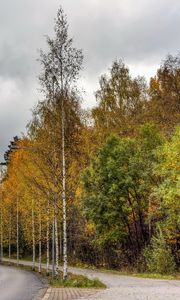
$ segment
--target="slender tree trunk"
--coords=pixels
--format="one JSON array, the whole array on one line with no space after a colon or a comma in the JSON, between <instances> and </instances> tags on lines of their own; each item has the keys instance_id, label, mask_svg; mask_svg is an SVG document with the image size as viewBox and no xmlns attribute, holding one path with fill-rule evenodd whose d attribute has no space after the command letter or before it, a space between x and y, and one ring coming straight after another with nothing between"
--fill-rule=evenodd
<instances>
[{"instance_id":1,"label":"slender tree trunk","mask_svg":"<svg viewBox=\"0 0 180 300\"><path fill-rule=\"evenodd\" d=\"M54 218L53 216L52 230L52 277L54 277L55 270L54 261L54 245L55 247L54 234L55 229L54 226Z\"/></svg>"},{"instance_id":2,"label":"slender tree trunk","mask_svg":"<svg viewBox=\"0 0 180 300\"><path fill-rule=\"evenodd\" d=\"M55 273L56 277L58 275L59 267L59 252L58 237L58 233L57 218L57 211L55 214L55 219L54 221L55 225L54 223L55 231L55 243L56 253L56 257L55 262L56 260L55 269ZM55 209L57 210L56 207Z\"/></svg>"},{"instance_id":3,"label":"slender tree trunk","mask_svg":"<svg viewBox=\"0 0 180 300\"><path fill-rule=\"evenodd\" d=\"M1 226L1 250L0 255L1 253L0 257L1 263L3 260L3 220L2 205L2 198L1 201L1 223L0 228Z\"/></svg>"},{"instance_id":4,"label":"slender tree trunk","mask_svg":"<svg viewBox=\"0 0 180 300\"><path fill-rule=\"evenodd\" d=\"M17 222L17 267L19 264L19 199L17 196L17 210L16 214Z\"/></svg>"},{"instance_id":5,"label":"slender tree trunk","mask_svg":"<svg viewBox=\"0 0 180 300\"><path fill-rule=\"evenodd\" d=\"M9 262L10 264L11 256L11 242L12 228L12 214L10 211L10 215L9 228Z\"/></svg>"},{"instance_id":6,"label":"slender tree trunk","mask_svg":"<svg viewBox=\"0 0 180 300\"><path fill-rule=\"evenodd\" d=\"M54 194L54 212L53 229L53 251L52 253L54 258L53 261L53 273L56 277L58 275L59 267L59 251L58 238L58 234L57 217L57 202L58 198L56 192ZM54 172L56 172L56 151L55 144L56 138L54 135ZM54 186L58 186L56 185L58 184L56 178L54 178ZM54 99L54 80L53 82L53 101Z\"/></svg>"},{"instance_id":7,"label":"slender tree trunk","mask_svg":"<svg viewBox=\"0 0 180 300\"><path fill-rule=\"evenodd\" d=\"M46 239L47 237L46 244L46 249L47 253L45 254L47 254L46 265L46 274L49 275L49 199L48 199L47 214L47 224Z\"/></svg>"},{"instance_id":8,"label":"slender tree trunk","mask_svg":"<svg viewBox=\"0 0 180 300\"><path fill-rule=\"evenodd\" d=\"M42 258L42 244L41 240L42 236L42 231L41 233L42 229L42 224L41 215L41 211L39 214L39 263L38 270L40 274L41 272Z\"/></svg>"},{"instance_id":9,"label":"slender tree trunk","mask_svg":"<svg viewBox=\"0 0 180 300\"><path fill-rule=\"evenodd\" d=\"M35 270L35 226L34 211L34 201L33 199L32 206L32 249L33 247L32 251L33 249L32 265L32 270Z\"/></svg>"},{"instance_id":10,"label":"slender tree trunk","mask_svg":"<svg viewBox=\"0 0 180 300\"><path fill-rule=\"evenodd\" d=\"M151 206L151 198L149 197L148 209L148 213L149 217L148 226L149 240L150 241L152 233L151 222L150 212Z\"/></svg>"},{"instance_id":11,"label":"slender tree trunk","mask_svg":"<svg viewBox=\"0 0 180 300\"><path fill-rule=\"evenodd\" d=\"M47 251L46 254L47 258L46 259L46 274L49 275L49 222L47 225L47 230L46 235L47 235L46 250Z\"/></svg>"},{"instance_id":12,"label":"slender tree trunk","mask_svg":"<svg viewBox=\"0 0 180 300\"><path fill-rule=\"evenodd\" d=\"M64 96L62 96L62 173L63 177L62 184L62 192L63 210L63 279L66 280L67 278L68 271L67 250L67 227L66 208L66 169L65 150L65 126L64 107Z\"/></svg>"},{"instance_id":13,"label":"slender tree trunk","mask_svg":"<svg viewBox=\"0 0 180 300\"><path fill-rule=\"evenodd\" d=\"M141 200L135 188L134 187L135 194L137 205L137 212L139 221L139 225L141 234L141 240L143 244L144 244L144 243L146 240L146 236L144 228L144 217L141 209L140 200Z\"/></svg>"},{"instance_id":14,"label":"slender tree trunk","mask_svg":"<svg viewBox=\"0 0 180 300\"><path fill-rule=\"evenodd\" d=\"M139 239L138 230L137 226L135 213L134 210L131 199L129 198L131 197L128 197L128 201L130 206L132 210L133 223L135 231L135 235L137 247L138 252L137 250L138 254L140 250L140 246Z\"/></svg>"},{"instance_id":15,"label":"slender tree trunk","mask_svg":"<svg viewBox=\"0 0 180 300\"><path fill-rule=\"evenodd\" d=\"M62 235L61 224L60 222L59 231L59 254L60 262L61 264L62 252Z\"/></svg>"}]
</instances>

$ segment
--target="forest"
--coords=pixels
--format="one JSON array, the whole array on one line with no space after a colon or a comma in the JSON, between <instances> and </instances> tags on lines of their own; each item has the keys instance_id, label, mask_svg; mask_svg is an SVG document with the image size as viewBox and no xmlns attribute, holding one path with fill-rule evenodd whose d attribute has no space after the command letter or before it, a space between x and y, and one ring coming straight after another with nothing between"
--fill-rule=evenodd
<instances>
[{"instance_id":1,"label":"forest","mask_svg":"<svg viewBox=\"0 0 180 300\"><path fill-rule=\"evenodd\" d=\"M41 99L33 110L31 121L27 125L27 135L13 138L5 155L7 167L3 167L0 188L0 235L1 257L17 257L17 262L23 257L31 257L34 269L36 258L39 263L39 272L41 272L42 262L47 262L47 274L53 261L56 276L60 264L64 263L64 275L66 278L68 265L91 266L109 269L133 269L138 271L165 274L178 272L180 265L180 54L170 55L163 59L156 75L147 82L143 76L133 78L123 59L113 61L106 74L102 74L99 81L99 87L95 94L96 98L96 106L91 109L82 109L83 97L78 88L78 83L83 65L83 51L74 47L73 40L69 35L67 17L61 7L55 20L53 37L47 37L47 50L40 52L39 61L41 68L39 83L41 90Z\"/></svg>"}]
</instances>

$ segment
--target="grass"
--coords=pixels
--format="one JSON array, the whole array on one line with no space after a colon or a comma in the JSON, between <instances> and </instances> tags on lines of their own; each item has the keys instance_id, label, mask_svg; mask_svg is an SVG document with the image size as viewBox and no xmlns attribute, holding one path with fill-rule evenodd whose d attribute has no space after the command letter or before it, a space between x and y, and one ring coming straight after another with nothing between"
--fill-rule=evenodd
<instances>
[{"instance_id":1,"label":"grass","mask_svg":"<svg viewBox=\"0 0 180 300\"><path fill-rule=\"evenodd\" d=\"M180 280L180 273L170 274L165 274L151 273L143 272L145 273L136 272L125 270L126 271L117 270L113 270L101 269L98 271L105 272L113 274L111 273L118 275L130 276L134 277L145 278L157 279L172 280Z\"/></svg>"},{"instance_id":2,"label":"grass","mask_svg":"<svg viewBox=\"0 0 180 300\"><path fill-rule=\"evenodd\" d=\"M54 287L68 287L85 288L91 288L102 289L107 287L98 279L90 279L82 275L77 275L69 273L68 276L68 278L65 282L63 279L55 278L50 280L50 285Z\"/></svg>"},{"instance_id":3,"label":"grass","mask_svg":"<svg viewBox=\"0 0 180 300\"><path fill-rule=\"evenodd\" d=\"M170 280L180 280L180 275L179 273L168 275L159 274L155 273L132 273L132 275L131 276L143 278L159 279Z\"/></svg>"},{"instance_id":4,"label":"grass","mask_svg":"<svg viewBox=\"0 0 180 300\"><path fill-rule=\"evenodd\" d=\"M180 280L180 273L171 274L165 275L154 273L146 273L148 272L141 273L131 269L118 270L102 268L97 268L97 267L81 263L77 263L75 264L71 264L71 266L79 268L92 270L100 272L111 273L111 274L129 276L143 278L157 279L168 280ZM81 276L85 278L83 279L82 279L80 275L76 275L70 274L69 279L65 282L64 283L62 279L56 279L52 280L48 278L50 285L55 286L64 287L62 286L83 287L88 287L101 288L106 287L97 279L90 280L87 277ZM32 258L29 256L22 259L25 260L30 261ZM27 267L27 270L31 270L31 267ZM78 282L76 276L78 276L79 277ZM61 273L59 277L62 277ZM87 279L86 281L85 279L86 277Z\"/></svg>"},{"instance_id":5,"label":"grass","mask_svg":"<svg viewBox=\"0 0 180 300\"><path fill-rule=\"evenodd\" d=\"M137 270L129 269L125 269L119 270L102 268L98 268L94 266L89 265L80 263L78 263L73 265L73 266L79 268L92 270L100 272L115 274L116 275L129 276L143 278L157 279L168 280L180 280L180 273L178 272L174 274L167 274L149 273L146 272L142 273L135 271Z\"/></svg>"},{"instance_id":6,"label":"grass","mask_svg":"<svg viewBox=\"0 0 180 300\"><path fill-rule=\"evenodd\" d=\"M60 272L58 277L54 277L52 280L51 272L49 275L46 275L46 270L44 269L43 268L41 274L38 273L38 268L36 267L34 271L32 271L32 267L30 266L26 266L21 264L20 263L18 267L15 263L4 262L1 264L8 266L12 266L23 270L34 272L45 283L53 287L59 288L68 287L85 288L89 288L102 289L106 288L105 284L103 284L100 280L96 278L94 279L90 279L87 277L82 275L78 275L70 273L68 273L68 279L66 280L62 280L63 276L62 272Z\"/></svg>"}]
</instances>

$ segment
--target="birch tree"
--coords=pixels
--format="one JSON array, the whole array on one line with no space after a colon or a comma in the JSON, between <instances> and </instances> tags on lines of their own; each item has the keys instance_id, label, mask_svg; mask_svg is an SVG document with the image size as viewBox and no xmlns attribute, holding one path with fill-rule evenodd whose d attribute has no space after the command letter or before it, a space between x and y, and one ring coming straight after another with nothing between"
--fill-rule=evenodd
<instances>
[{"instance_id":1,"label":"birch tree","mask_svg":"<svg viewBox=\"0 0 180 300\"><path fill-rule=\"evenodd\" d=\"M59 117L61 121L61 151L62 173L62 192L63 214L63 275L64 281L67 277L67 232L66 205L67 201L66 196L66 139L68 139L66 128L67 128L66 123L68 117L65 112L65 108L70 98L75 97L75 85L78 79L79 73L81 69L83 57L81 50L76 49L73 45L73 40L68 35L68 27L67 18L61 7L58 11L54 26L55 36L54 38L47 37L47 42L49 49L47 53L41 51L40 55L40 59L43 69L40 79L41 84L49 103L52 103L56 106L61 108L61 113ZM56 224L54 228L57 228Z\"/></svg>"}]
</instances>

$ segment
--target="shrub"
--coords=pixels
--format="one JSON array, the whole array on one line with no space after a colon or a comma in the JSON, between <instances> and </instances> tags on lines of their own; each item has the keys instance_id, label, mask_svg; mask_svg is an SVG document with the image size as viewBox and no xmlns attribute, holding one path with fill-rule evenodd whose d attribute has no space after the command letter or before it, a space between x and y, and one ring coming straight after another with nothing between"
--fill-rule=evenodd
<instances>
[{"instance_id":1,"label":"shrub","mask_svg":"<svg viewBox=\"0 0 180 300\"><path fill-rule=\"evenodd\" d=\"M170 248L167 244L163 236L159 235L158 237L152 237L151 243L144 251L144 255L146 262L147 270L152 273L167 274L171 274L175 272L175 261Z\"/></svg>"}]
</instances>

